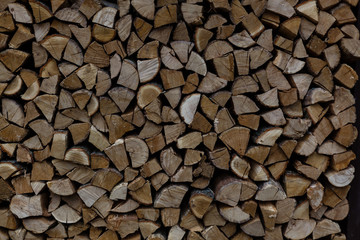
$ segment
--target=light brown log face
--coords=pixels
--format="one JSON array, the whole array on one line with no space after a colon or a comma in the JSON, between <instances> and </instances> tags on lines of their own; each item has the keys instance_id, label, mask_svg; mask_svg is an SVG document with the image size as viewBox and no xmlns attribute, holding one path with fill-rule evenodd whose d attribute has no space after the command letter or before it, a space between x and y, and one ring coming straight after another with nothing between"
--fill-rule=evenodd
<instances>
[{"instance_id":1,"label":"light brown log face","mask_svg":"<svg viewBox=\"0 0 360 240\"><path fill-rule=\"evenodd\" d=\"M355 13L359 0L185 0L75 0L0 0L0 239L141 240L185 239L190 240L263 239L267 240L296 239L320 239L345 240L346 233L339 221L343 221L351 210L347 198L355 173L356 150L350 148L357 138L354 87L359 78L353 62L360 59L360 36Z\"/></svg>"}]
</instances>

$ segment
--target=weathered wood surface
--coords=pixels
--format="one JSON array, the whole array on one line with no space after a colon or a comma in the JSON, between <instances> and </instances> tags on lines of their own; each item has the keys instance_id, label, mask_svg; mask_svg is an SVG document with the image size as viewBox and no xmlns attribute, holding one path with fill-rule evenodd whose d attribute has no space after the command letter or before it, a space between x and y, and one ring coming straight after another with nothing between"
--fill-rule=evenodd
<instances>
[{"instance_id":1,"label":"weathered wood surface","mask_svg":"<svg viewBox=\"0 0 360 240\"><path fill-rule=\"evenodd\" d=\"M90 0L2 0L0 4L0 205L0 239L70 239L74 240L141 239L330 239L334 240L347 239L342 222L352 210L347 197L357 165L356 150L350 149L357 137L354 87L359 79L351 61L360 59L360 41L354 12L359 0L266 0L260 1L238 0L124 0L112 1Z\"/></svg>"}]
</instances>

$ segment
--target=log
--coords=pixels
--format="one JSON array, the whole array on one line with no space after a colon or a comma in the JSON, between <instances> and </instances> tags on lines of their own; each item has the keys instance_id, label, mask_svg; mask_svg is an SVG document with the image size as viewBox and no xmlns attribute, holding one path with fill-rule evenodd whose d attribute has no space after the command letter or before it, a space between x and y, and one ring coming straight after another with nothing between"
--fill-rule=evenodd
<instances>
[{"instance_id":1,"label":"log","mask_svg":"<svg viewBox=\"0 0 360 240\"><path fill-rule=\"evenodd\" d=\"M312 233L314 229L316 224L315 220L311 219L307 220L291 220L288 224L284 234L285 236L286 237L290 239L299 239L304 238L311 234Z\"/></svg>"},{"instance_id":2,"label":"log","mask_svg":"<svg viewBox=\"0 0 360 240\"><path fill-rule=\"evenodd\" d=\"M39 195L31 197L29 197L22 195L18 195L14 196L10 203L10 211L19 218L21 219L29 217L42 216L45 212L45 195Z\"/></svg>"}]
</instances>

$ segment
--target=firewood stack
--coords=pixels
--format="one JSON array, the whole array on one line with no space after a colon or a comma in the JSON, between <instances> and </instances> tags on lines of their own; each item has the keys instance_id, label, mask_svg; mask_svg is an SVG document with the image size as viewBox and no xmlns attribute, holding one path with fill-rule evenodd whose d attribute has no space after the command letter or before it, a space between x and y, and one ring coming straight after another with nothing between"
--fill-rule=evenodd
<instances>
[{"instance_id":1,"label":"firewood stack","mask_svg":"<svg viewBox=\"0 0 360 240\"><path fill-rule=\"evenodd\" d=\"M355 103L352 90L359 77L349 62L360 59L359 31L354 24L357 20L353 12L359 0L186 0L121 0L115 1L83 0L0 0L0 94L1 98L0 133L1 158L0 165L0 239L25 240L115 240L119 239L178 240L321 239L346 240L346 233L339 227L349 212L347 196L355 173L351 163L356 157L350 147L357 137Z\"/></svg>"}]
</instances>

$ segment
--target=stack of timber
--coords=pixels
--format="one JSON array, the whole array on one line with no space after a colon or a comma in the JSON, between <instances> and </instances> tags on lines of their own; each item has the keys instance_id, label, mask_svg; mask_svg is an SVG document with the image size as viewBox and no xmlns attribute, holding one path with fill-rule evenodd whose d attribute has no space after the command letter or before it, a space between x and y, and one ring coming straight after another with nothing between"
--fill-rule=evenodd
<instances>
[{"instance_id":1,"label":"stack of timber","mask_svg":"<svg viewBox=\"0 0 360 240\"><path fill-rule=\"evenodd\" d=\"M358 78L351 62L360 59L359 31L354 24L357 20L353 12L359 0L116 0L0 0L0 240L100 240L137 239L158 240L246 240L319 239L346 240L346 233L341 227L349 212L347 197L355 170L351 162L357 158L350 147L357 137L355 99L352 93Z\"/></svg>"}]
</instances>

